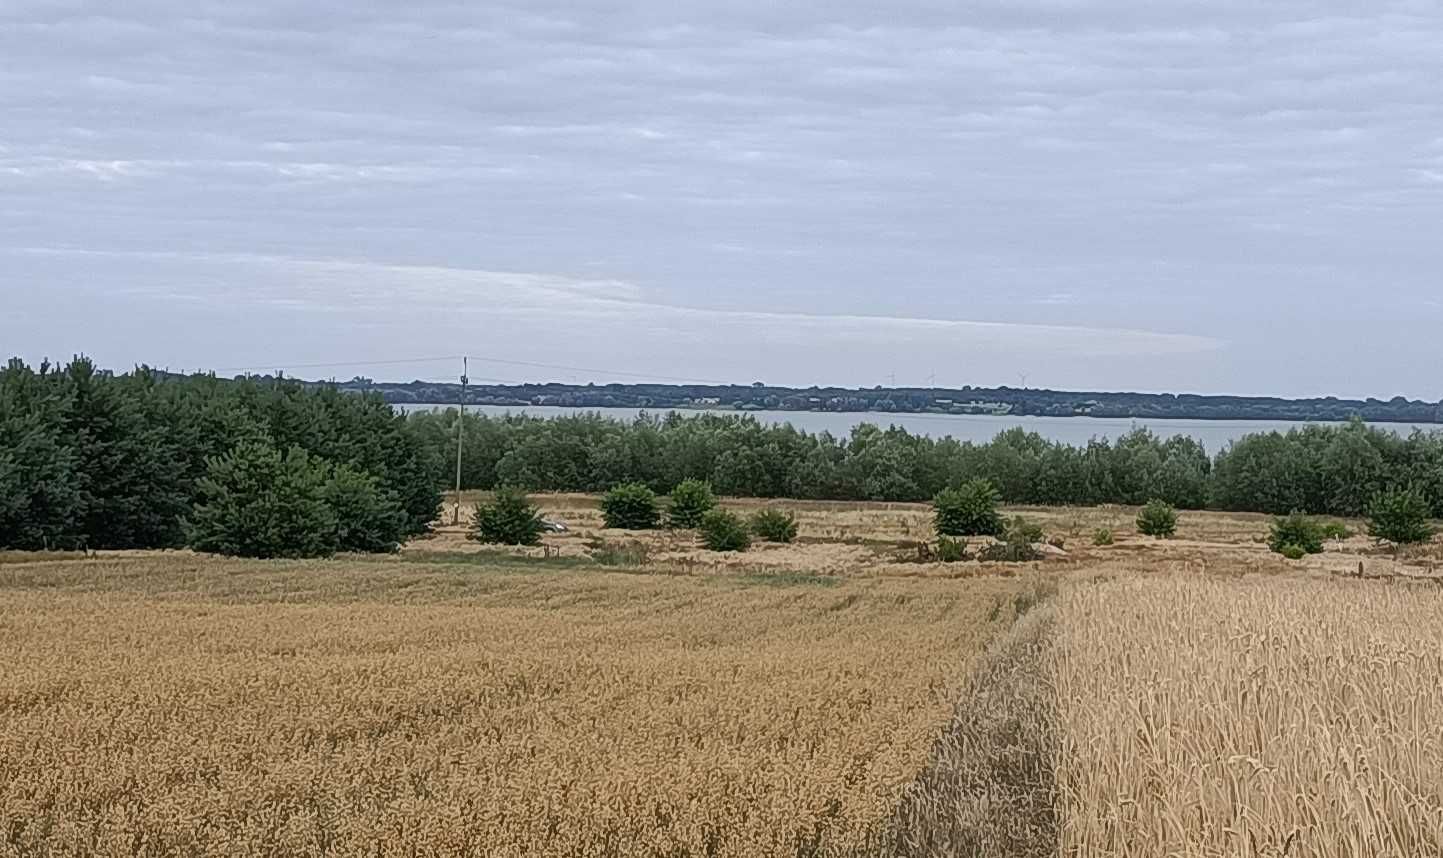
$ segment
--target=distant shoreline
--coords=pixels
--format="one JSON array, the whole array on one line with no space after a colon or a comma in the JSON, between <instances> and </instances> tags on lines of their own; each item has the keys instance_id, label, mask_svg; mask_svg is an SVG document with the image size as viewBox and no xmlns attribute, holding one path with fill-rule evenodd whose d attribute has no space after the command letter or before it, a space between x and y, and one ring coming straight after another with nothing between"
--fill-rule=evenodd
<instances>
[{"instance_id":1,"label":"distant shoreline","mask_svg":"<svg viewBox=\"0 0 1443 858\"><path fill-rule=\"evenodd\" d=\"M1372 423L1443 424L1443 403L1397 398L1353 400L1333 397L1298 399L1263 397L1047 390L1026 388L802 388L750 385L614 384L596 385L542 383L506 385L470 385L466 392L466 404L517 408L547 406L588 409L625 408L649 410L728 413L771 412L940 416L1039 417L1130 419L1244 420L1301 423L1345 422L1357 418ZM441 406L460 404L461 384L427 382L389 383L355 378L348 382L329 382L346 391L373 393L396 405Z\"/></svg>"},{"instance_id":2,"label":"distant shoreline","mask_svg":"<svg viewBox=\"0 0 1443 858\"><path fill-rule=\"evenodd\" d=\"M834 411L795 409L743 409L715 406L645 406L613 405L599 406L522 403L468 402L466 408L508 409L520 412L529 409L562 409L579 412L642 411L651 413L718 414L732 416L758 414L837 415L875 416L883 418L978 418L999 420L1014 419L1070 421L1084 418L1101 421L1193 421L1221 424L1239 422L1335 425L1348 422L1350 418L1317 417L1307 418L1261 416L1251 417L1189 416L1183 415L1041 414L865 411ZM459 402L421 402L395 401L387 399L388 404L410 410L442 410L459 407ZM1419 425L1443 426L1443 420L1374 419L1363 421L1370 424Z\"/></svg>"}]
</instances>

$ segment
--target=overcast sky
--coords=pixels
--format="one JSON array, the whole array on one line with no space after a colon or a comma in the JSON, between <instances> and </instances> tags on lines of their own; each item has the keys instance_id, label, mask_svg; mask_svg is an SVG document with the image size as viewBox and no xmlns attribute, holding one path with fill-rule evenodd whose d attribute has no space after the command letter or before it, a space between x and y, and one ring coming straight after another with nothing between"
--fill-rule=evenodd
<instances>
[{"instance_id":1,"label":"overcast sky","mask_svg":"<svg viewBox=\"0 0 1443 858\"><path fill-rule=\"evenodd\" d=\"M0 350L35 360L85 351L110 367L292 368L307 376L448 377L455 361L359 365L471 353L473 377L501 380L634 380L641 377L781 383L1018 385L1234 393L1443 397L1443 3L1360 2L989 0L556 2L126 0L115 2L0 0ZM490 357L580 370L487 362Z\"/></svg>"}]
</instances>

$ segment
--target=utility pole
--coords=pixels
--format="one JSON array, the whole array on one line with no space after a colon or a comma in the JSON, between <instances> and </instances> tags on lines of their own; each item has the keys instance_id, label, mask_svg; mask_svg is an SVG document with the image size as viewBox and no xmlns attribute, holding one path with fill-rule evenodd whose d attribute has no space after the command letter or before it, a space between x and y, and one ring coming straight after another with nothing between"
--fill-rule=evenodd
<instances>
[{"instance_id":1,"label":"utility pole","mask_svg":"<svg viewBox=\"0 0 1443 858\"><path fill-rule=\"evenodd\" d=\"M456 474L455 485L456 497L453 518L453 525L459 526L461 505L462 459L463 451L465 411L467 388L469 381L469 358L463 355L463 372L460 378L461 390L458 417L457 442Z\"/></svg>"}]
</instances>

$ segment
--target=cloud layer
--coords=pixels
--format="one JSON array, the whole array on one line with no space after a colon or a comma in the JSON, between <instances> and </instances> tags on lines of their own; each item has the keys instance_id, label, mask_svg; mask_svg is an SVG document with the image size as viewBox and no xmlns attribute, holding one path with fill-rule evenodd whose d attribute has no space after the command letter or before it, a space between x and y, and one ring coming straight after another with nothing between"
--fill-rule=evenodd
<instances>
[{"instance_id":1,"label":"cloud layer","mask_svg":"<svg viewBox=\"0 0 1443 858\"><path fill-rule=\"evenodd\" d=\"M701 377L866 384L937 376L940 384L1030 383L1066 387L1441 396L1432 375L1443 208L1442 12L1434 3L1020 2L662 3L296 3L144 2L16 2L0 9L0 244L0 345L33 358L84 349L113 364L146 361L186 366L391 358L443 349Z\"/></svg>"}]
</instances>

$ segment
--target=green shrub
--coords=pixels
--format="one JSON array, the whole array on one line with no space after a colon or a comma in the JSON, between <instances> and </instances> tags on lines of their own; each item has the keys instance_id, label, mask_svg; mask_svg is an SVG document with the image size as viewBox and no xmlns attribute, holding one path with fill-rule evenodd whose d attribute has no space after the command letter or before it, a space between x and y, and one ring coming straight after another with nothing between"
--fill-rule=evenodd
<instances>
[{"instance_id":1,"label":"green shrub","mask_svg":"<svg viewBox=\"0 0 1443 858\"><path fill-rule=\"evenodd\" d=\"M1100 528L1093 533L1093 546L1109 546L1114 544L1114 535L1111 529L1105 528Z\"/></svg>"},{"instance_id":2,"label":"green shrub","mask_svg":"<svg viewBox=\"0 0 1443 858\"><path fill-rule=\"evenodd\" d=\"M686 479L676 486L671 493L668 514L668 523L673 528L690 529L698 526L704 514L716 506L716 500L709 483L694 479Z\"/></svg>"},{"instance_id":3,"label":"green shrub","mask_svg":"<svg viewBox=\"0 0 1443 858\"><path fill-rule=\"evenodd\" d=\"M540 543L543 530L542 520L538 510L521 490L509 487L503 487L496 490L490 503L477 503L470 538L483 543L532 546Z\"/></svg>"},{"instance_id":4,"label":"green shrub","mask_svg":"<svg viewBox=\"0 0 1443 858\"><path fill-rule=\"evenodd\" d=\"M1152 500L1147 503L1140 512L1136 521L1137 528L1140 533L1157 538L1169 538L1175 534L1177 522L1177 513L1171 505L1161 500Z\"/></svg>"},{"instance_id":5,"label":"green shrub","mask_svg":"<svg viewBox=\"0 0 1443 858\"><path fill-rule=\"evenodd\" d=\"M406 512L393 494L382 490L376 477L345 465L338 465L333 470L324 490L324 499L333 512L336 523L335 547L337 551L361 553L389 553L397 551L407 535L409 528Z\"/></svg>"},{"instance_id":6,"label":"green shrub","mask_svg":"<svg viewBox=\"0 0 1443 858\"><path fill-rule=\"evenodd\" d=\"M314 458L298 447L293 447L284 455L267 443L249 442L240 444L231 452L208 460L206 476L198 482L199 499L186 526L188 544L198 552L257 558L298 558L328 556L336 550L337 520L326 496L330 469L324 460Z\"/></svg>"},{"instance_id":7,"label":"green shrub","mask_svg":"<svg viewBox=\"0 0 1443 858\"><path fill-rule=\"evenodd\" d=\"M614 487L606 493L601 502L605 526L614 529L644 530L657 528L660 520L660 514L655 493L650 488L640 483L625 483Z\"/></svg>"},{"instance_id":8,"label":"green shrub","mask_svg":"<svg viewBox=\"0 0 1443 858\"><path fill-rule=\"evenodd\" d=\"M744 522L738 515L723 509L713 509L704 515L699 527L703 543L709 550L721 552L746 551L750 546L750 535Z\"/></svg>"},{"instance_id":9,"label":"green shrub","mask_svg":"<svg viewBox=\"0 0 1443 858\"><path fill-rule=\"evenodd\" d=\"M1403 545L1426 542L1432 538L1434 532L1430 520L1430 508L1427 500L1419 489L1412 487L1405 489L1395 489L1384 492L1375 497L1368 510L1368 534L1378 540Z\"/></svg>"},{"instance_id":10,"label":"green shrub","mask_svg":"<svg viewBox=\"0 0 1443 858\"><path fill-rule=\"evenodd\" d=\"M1290 560L1298 560L1302 559L1309 553L1304 547L1294 544L1285 544L1273 550Z\"/></svg>"},{"instance_id":11,"label":"green shrub","mask_svg":"<svg viewBox=\"0 0 1443 858\"><path fill-rule=\"evenodd\" d=\"M1325 522L1320 525L1320 533L1325 539L1344 540L1348 539L1353 535L1351 530L1344 524L1340 522Z\"/></svg>"},{"instance_id":12,"label":"green shrub","mask_svg":"<svg viewBox=\"0 0 1443 858\"><path fill-rule=\"evenodd\" d=\"M940 536L937 541L935 555L937 560L944 563L962 562L968 560L967 545L966 540L944 536Z\"/></svg>"},{"instance_id":13,"label":"green shrub","mask_svg":"<svg viewBox=\"0 0 1443 858\"><path fill-rule=\"evenodd\" d=\"M796 538L798 531L797 521L793 513L771 508L763 508L752 516L750 524L753 533L765 541L779 543L790 543Z\"/></svg>"},{"instance_id":14,"label":"green shrub","mask_svg":"<svg viewBox=\"0 0 1443 858\"><path fill-rule=\"evenodd\" d=\"M997 510L998 492L991 482L983 479L975 479L967 482L956 488L943 490L933 500L935 530L939 536L969 536L996 535L1002 531L1002 522Z\"/></svg>"},{"instance_id":15,"label":"green shrub","mask_svg":"<svg viewBox=\"0 0 1443 858\"><path fill-rule=\"evenodd\" d=\"M1268 543L1271 550L1286 555L1285 548L1294 547L1300 549L1305 553L1321 553L1324 549L1322 527L1314 520L1299 512L1294 512L1287 516L1278 518L1273 523Z\"/></svg>"}]
</instances>

